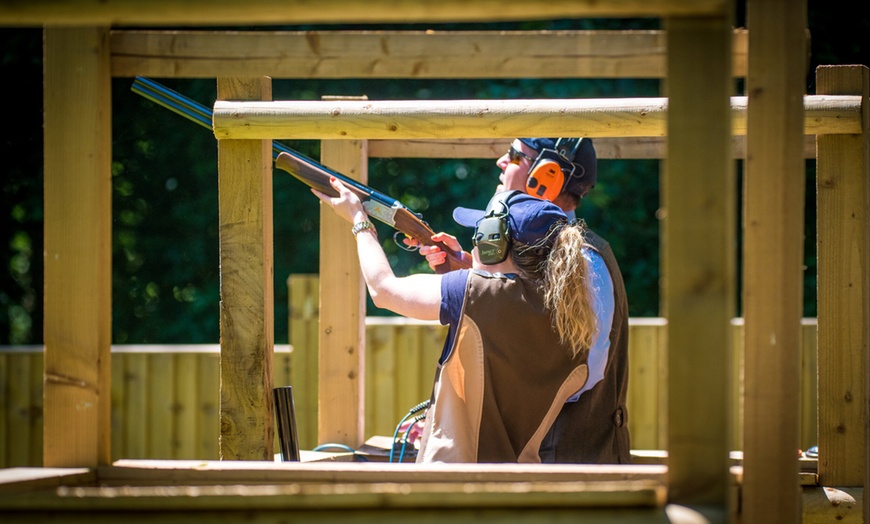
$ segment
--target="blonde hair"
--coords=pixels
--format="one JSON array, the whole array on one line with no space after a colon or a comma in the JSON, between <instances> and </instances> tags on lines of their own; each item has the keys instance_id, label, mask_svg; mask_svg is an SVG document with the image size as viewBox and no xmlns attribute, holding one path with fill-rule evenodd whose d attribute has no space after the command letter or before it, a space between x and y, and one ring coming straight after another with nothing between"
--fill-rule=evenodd
<instances>
[{"instance_id":1,"label":"blonde hair","mask_svg":"<svg viewBox=\"0 0 870 524\"><path fill-rule=\"evenodd\" d=\"M553 326L563 344L570 346L574 356L587 356L593 341L597 325L592 292L589 282L589 264L583 252L584 247L588 246L585 236L586 229L584 222L558 222L551 229L548 235L532 247L516 243L511 254L513 262L526 276L539 284L543 290L545 305L550 309Z\"/></svg>"}]
</instances>

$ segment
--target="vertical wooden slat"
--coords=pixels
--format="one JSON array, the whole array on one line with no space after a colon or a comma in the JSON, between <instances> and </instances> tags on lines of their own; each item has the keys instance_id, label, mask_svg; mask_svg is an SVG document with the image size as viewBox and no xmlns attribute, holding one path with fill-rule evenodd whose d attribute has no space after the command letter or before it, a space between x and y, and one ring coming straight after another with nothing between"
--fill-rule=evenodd
<instances>
[{"instance_id":1,"label":"vertical wooden slat","mask_svg":"<svg viewBox=\"0 0 870 524\"><path fill-rule=\"evenodd\" d=\"M125 454L122 458L149 458L148 451L149 433L148 429L150 397L149 384L148 360L146 355L129 353L122 356L125 363L124 382L126 390L124 408L125 432L127 436Z\"/></svg>"},{"instance_id":2,"label":"vertical wooden slat","mask_svg":"<svg viewBox=\"0 0 870 524\"><path fill-rule=\"evenodd\" d=\"M207 353L199 364L198 395L197 418L199 419L198 448L199 455L204 459L215 460L220 458L219 447L220 426L219 419L220 384L220 353Z\"/></svg>"},{"instance_id":3,"label":"vertical wooden slat","mask_svg":"<svg viewBox=\"0 0 870 524\"><path fill-rule=\"evenodd\" d=\"M292 378L291 374L292 364L292 353L289 351L279 351L276 346L273 361L273 379L274 387L292 386ZM274 444L273 453L280 453L281 448L277 429L276 428L274 438ZM293 387L294 397L293 403L294 405L294 415L296 403L295 396L296 389ZM277 428L277 420L273 421ZM298 415L296 418L298 427ZM297 439L299 438L297 427ZM300 447L300 449L311 449L309 448L304 448ZM276 412L275 417L279 416Z\"/></svg>"},{"instance_id":4,"label":"vertical wooden slat","mask_svg":"<svg viewBox=\"0 0 870 524\"><path fill-rule=\"evenodd\" d=\"M396 401L396 331L393 326L377 323L366 326L366 368L368 372L366 383L366 422L365 426L370 434L381 435L392 435L398 422L394 412ZM410 408L414 404L409 404L406 410Z\"/></svg>"},{"instance_id":5,"label":"vertical wooden slat","mask_svg":"<svg viewBox=\"0 0 870 524\"><path fill-rule=\"evenodd\" d=\"M818 434L818 352L817 319L802 319L801 338L801 412L800 449L805 450L814 445L819 445Z\"/></svg>"},{"instance_id":6,"label":"vertical wooden slat","mask_svg":"<svg viewBox=\"0 0 870 524\"><path fill-rule=\"evenodd\" d=\"M743 308L745 320L744 333L745 361L743 519L748 524L764 522L798 522L801 516L796 455L799 447L800 357L800 325L802 314L802 285L805 167L802 153L804 80L806 72L806 1L772 0L765 2L750 2L747 16L750 26L747 134L747 159L745 165Z\"/></svg>"},{"instance_id":7,"label":"vertical wooden slat","mask_svg":"<svg viewBox=\"0 0 870 524\"><path fill-rule=\"evenodd\" d=\"M127 395L126 360L127 355L123 354L113 354L112 359L111 419L112 425L111 447L112 451L112 461L123 458L128 458L126 442L128 438L126 424L129 415L126 410Z\"/></svg>"},{"instance_id":8,"label":"vertical wooden slat","mask_svg":"<svg viewBox=\"0 0 870 524\"><path fill-rule=\"evenodd\" d=\"M8 393L9 397L7 417L8 425L12 430L8 435L9 455L9 465L13 467L20 466L27 466L30 453L31 439L31 427L29 419L30 395L30 370L31 360L27 354L19 353L10 361L8 381Z\"/></svg>"},{"instance_id":9,"label":"vertical wooden slat","mask_svg":"<svg viewBox=\"0 0 870 524\"><path fill-rule=\"evenodd\" d=\"M817 421L817 348L816 339L817 323L815 318L804 318L801 323L801 360L800 425L800 449L804 450L818 444ZM736 403L731 408L732 425L729 449L743 450L744 384L744 358L743 337L744 323L742 318L736 318L732 320L733 333L732 376L732 401Z\"/></svg>"},{"instance_id":10,"label":"vertical wooden slat","mask_svg":"<svg viewBox=\"0 0 870 524\"><path fill-rule=\"evenodd\" d=\"M30 454L27 465L34 467L42 465L43 461L43 446L44 440L43 431L44 423L42 394L44 390L43 380L44 376L44 351L30 353L29 358L31 360L29 381L30 393L29 419L31 439L30 448Z\"/></svg>"},{"instance_id":11,"label":"vertical wooden slat","mask_svg":"<svg viewBox=\"0 0 870 524\"><path fill-rule=\"evenodd\" d=\"M175 372L173 355L168 353L154 353L147 355L149 371L147 393L149 400L149 404L147 424L148 432L148 444L147 457L153 459L173 459L173 452L174 419L172 411L172 407L175 400Z\"/></svg>"},{"instance_id":12,"label":"vertical wooden slat","mask_svg":"<svg viewBox=\"0 0 870 524\"><path fill-rule=\"evenodd\" d=\"M111 235L111 84L107 27L48 28L44 31L44 149L45 291L44 295L45 387L44 465L48 467L93 467L110 462Z\"/></svg>"},{"instance_id":13,"label":"vertical wooden slat","mask_svg":"<svg viewBox=\"0 0 870 524\"><path fill-rule=\"evenodd\" d=\"M274 425L271 392L274 333L272 217L272 167L271 140L221 140L218 144L220 245L221 259L221 389L220 443L221 458L225 460L273 460ZM217 97L221 100L271 100L271 78L257 78L217 78Z\"/></svg>"},{"instance_id":14,"label":"vertical wooden slat","mask_svg":"<svg viewBox=\"0 0 870 524\"><path fill-rule=\"evenodd\" d=\"M629 342L629 359L631 366L627 403L629 410L629 427L632 448L653 450L664 449L666 441L659 438L664 422L665 404L661 402L667 381L666 348L658 343L662 333L666 328L663 322L636 322L630 323Z\"/></svg>"},{"instance_id":15,"label":"vertical wooden slat","mask_svg":"<svg viewBox=\"0 0 870 524\"><path fill-rule=\"evenodd\" d=\"M867 327L870 322L868 260L868 193L870 186L870 169L868 165L868 117L867 98L870 93L867 66L827 66L816 69L817 94L864 96L864 135L829 135L817 137L818 320L819 462L819 479L823 486L860 487L864 481L865 459L868 447L864 437L867 420L865 369L860 364L870 349Z\"/></svg>"},{"instance_id":16,"label":"vertical wooden slat","mask_svg":"<svg viewBox=\"0 0 870 524\"><path fill-rule=\"evenodd\" d=\"M318 408L318 438L324 442L339 443L355 448L364 442L365 342L365 291L360 272L354 237L350 233L350 225L327 206L323 206L320 213L321 227L320 276L320 308ZM355 180L367 183L366 141L353 140L333 141L322 142L321 154L323 163Z\"/></svg>"},{"instance_id":17,"label":"vertical wooden slat","mask_svg":"<svg viewBox=\"0 0 870 524\"><path fill-rule=\"evenodd\" d=\"M317 275L292 275L288 278L289 312L289 340L292 348L290 378L289 385L293 386L293 394L297 418L297 435L301 449L313 449L318 443L318 409L318 355L319 279Z\"/></svg>"},{"instance_id":18,"label":"vertical wooden slat","mask_svg":"<svg viewBox=\"0 0 870 524\"><path fill-rule=\"evenodd\" d=\"M173 440L172 458L179 459L191 459L198 458L196 451L196 446L199 429L198 424L198 419L195 415L198 402L198 394L199 388L197 383L199 362L203 359L203 355L192 353L182 353L174 355L174 398L171 406L172 426L172 434L167 436Z\"/></svg>"},{"instance_id":19,"label":"vertical wooden slat","mask_svg":"<svg viewBox=\"0 0 870 524\"><path fill-rule=\"evenodd\" d=\"M729 429L729 450L742 450L743 446L744 388L745 381L744 368L744 358L743 337L744 323L742 318L736 318L731 320L731 351L730 366L731 378L730 385L731 404L729 414L731 422Z\"/></svg>"},{"instance_id":20,"label":"vertical wooden slat","mask_svg":"<svg viewBox=\"0 0 870 524\"><path fill-rule=\"evenodd\" d=\"M9 445L9 425L7 419L9 411L7 407L10 401L8 393L8 374L9 360L14 357L6 354L0 354L0 405L3 409L0 413L0 468L4 468L9 467L8 455Z\"/></svg>"},{"instance_id":21,"label":"vertical wooden slat","mask_svg":"<svg viewBox=\"0 0 870 524\"><path fill-rule=\"evenodd\" d=\"M419 391L419 371L421 359L420 351L420 340L424 326L419 324L409 324L404 326L398 326L395 343L395 390L391 410L393 419L397 422L409 409L424 399L415 397L413 392Z\"/></svg>"},{"instance_id":22,"label":"vertical wooden slat","mask_svg":"<svg viewBox=\"0 0 870 524\"><path fill-rule=\"evenodd\" d=\"M665 215L663 227L663 311L668 320L668 493L671 501L689 504L707 504L722 508L727 505L728 472L729 322L734 313L735 271L736 186L730 152L730 13L702 19L668 19L668 154L662 189Z\"/></svg>"}]
</instances>

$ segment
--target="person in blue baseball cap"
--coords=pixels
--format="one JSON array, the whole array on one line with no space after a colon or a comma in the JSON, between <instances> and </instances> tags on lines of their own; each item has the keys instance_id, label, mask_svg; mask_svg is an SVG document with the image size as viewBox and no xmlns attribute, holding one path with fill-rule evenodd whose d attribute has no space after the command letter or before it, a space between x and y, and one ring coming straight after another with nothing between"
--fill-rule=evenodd
<instances>
[{"instance_id":1,"label":"person in blue baseball cap","mask_svg":"<svg viewBox=\"0 0 870 524\"><path fill-rule=\"evenodd\" d=\"M439 362L417 456L417 462L540 463L541 443L568 399L588 382L587 356L597 326L588 266L584 253L585 237L583 224L570 220L558 206L513 189L494 195L485 210L455 208L454 220L473 231L472 267L441 274L395 275L359 198L334 177L330 182L339 195L333 198L312 189L325 205L352 224L362 273L374 305L411 318L439 321L450 327Z\"/></svg>"},{"instance_id":2,"label":"person in blue baseball cap","mask_svg":"<svg viewBox=\"0 0 870 524\"><path fill-rule=\"evenodd\" d=\"M627 402L628 378L628 303L621 271L609 243L591 229L587 229L585 254L590 268L590 281L593 289L597 326L588 355L589 379L584 387L570 398L542 443L540 457L547 463L631 463ZM495 161L500 173L496 192L515 190L536 198L551 201L572 219L582 199L595 185L598 177L596 152L592 140L587 138L516 138L509 146L507 152ZM419 248L433 269L445 261L447 255L437 247L423 246ZM438 233L432 238L457 251L462 249L457 239L445 233ZM463 252L463 257L470 257L469 253Z\"/></svg>"}]
</instances>

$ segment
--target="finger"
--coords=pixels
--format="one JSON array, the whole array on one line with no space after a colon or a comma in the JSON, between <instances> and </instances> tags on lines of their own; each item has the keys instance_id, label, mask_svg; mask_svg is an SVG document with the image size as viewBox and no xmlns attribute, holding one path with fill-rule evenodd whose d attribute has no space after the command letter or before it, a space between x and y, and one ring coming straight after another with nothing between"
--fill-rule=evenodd
<instances>
[{"instance_id":1,"label":"finger","mask_svg":"<svg viewBox=\"0 0 870 524\"><path fill-rule=\"evenodd\" d=\"M437 252L426 256L427 261L432 265L432 264L436 265L440 265L446 261L446 253L442 252Z\"/></svg>"},{"instance_id":2,"label":"finger","mask_svg":"<svg viewBox=\"0 0 870 524\"><path fill-rule=\"evenodd\" d=\"M311 187L310 191L320 200L325 203L330 204L331 204L330 199L331 201L331 198L323 193Z\"/></svg>"}]
</instances>

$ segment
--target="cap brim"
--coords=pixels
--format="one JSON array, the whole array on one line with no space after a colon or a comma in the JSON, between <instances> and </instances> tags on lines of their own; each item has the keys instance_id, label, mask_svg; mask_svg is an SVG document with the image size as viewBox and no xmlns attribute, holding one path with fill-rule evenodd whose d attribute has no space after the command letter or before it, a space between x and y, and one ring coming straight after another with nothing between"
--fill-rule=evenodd
<instances>
[{"instance_id":1,"label":"cap brim","mask_svg":"<svg viewBox=\"0 0 870 524\"><path fill-rule=\"evenodd\" d=\"M453 212L453 217L456 222L464 227L475 228L479 222L484 216L484 211L460 207L456 207Z\"/></svg>"}]
</instances>

